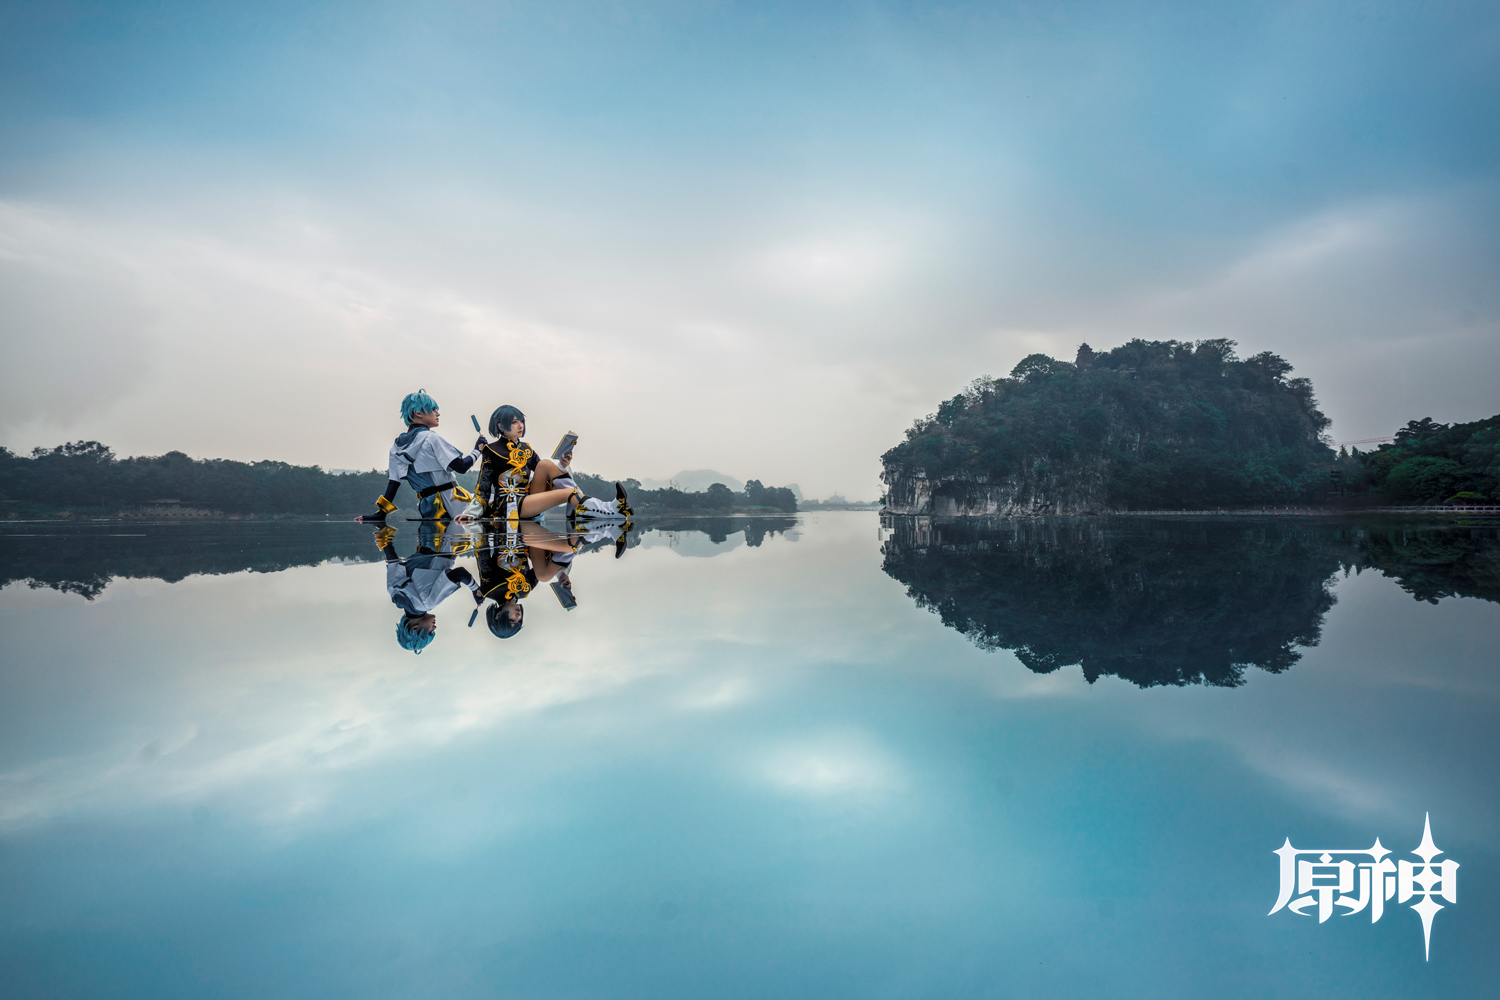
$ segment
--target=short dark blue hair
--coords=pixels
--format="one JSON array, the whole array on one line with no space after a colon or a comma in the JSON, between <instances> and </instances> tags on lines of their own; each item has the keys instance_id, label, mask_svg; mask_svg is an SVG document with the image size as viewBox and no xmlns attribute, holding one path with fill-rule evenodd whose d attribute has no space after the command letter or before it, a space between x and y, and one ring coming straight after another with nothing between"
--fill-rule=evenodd
<instances>
[{"instance_id":1,"label":"short dark blue hair","mask_svg":"<svg viewBox=\"0 0 1500 1000\"><path fill-rule=\"evenodd\" d=\"M507 404L497 408L490 417L489 430L491 436L497 438L503 436L513 422L518 419L522 421L524 427L526 417L518 408Z\"/></svg>"},{"instance_id":2,"label":"short dark blue hair","mask_svg":"<svg viewBox=\"0 0 1500 1000\"><path fill-rule=\"evenodd\" d=\"M508 604L493 604L486 611L486 622L491 632L498 638L508 638L519 632L524 623L524 618L512 622L506 610ZM517 607L524 611L524 607L515 601Z\"/></svg>"}]
</instances>

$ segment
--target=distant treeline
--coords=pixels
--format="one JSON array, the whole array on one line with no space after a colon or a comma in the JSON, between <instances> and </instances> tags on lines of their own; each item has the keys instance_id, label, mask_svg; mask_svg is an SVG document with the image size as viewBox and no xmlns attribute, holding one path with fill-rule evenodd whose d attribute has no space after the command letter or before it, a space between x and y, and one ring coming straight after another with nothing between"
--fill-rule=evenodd
<instances>
[{"instance_id":1,"label":"distant treeline","mask_svg":"<svg viewBox=\"0 0 1500 1000\"><path fill-rule=\"evenodd\" d=\"M1474 503L1500 501L1500 414L1485 419L1451 425L1436 423L1430 418L1411 421L1395 434L1395 441L1368 452L1340 450L1337 467L1345 492L1379 494L1401 502L1438 503Z\"/></svg>"},{"instance_id":2,"label":"distant treeline","mask_svg":"<svg viewBox=\"0 0 1500 1000\"><path fill-rule=\"evenodd\" d=\"M241 515L323 514L347 516L370 511L388 481L384 471L334 475L314 466L297 466L275 461L243 462L221 459L194 459L177 450L160 456L119 458L106 446L96 441L78 441L50 449L37 448L27 457L0 447L0 516L44 517L64 511L110 514L156 506L213 511ZM684 493L675 489L642 490L634 479L624 481L635 509L719 514L733 512L795 512L797 500L788 488L768 488L752 479L739 494L718 483L703 493ZM581 488L591 495L613 500L614 483L586 474L577 475ZM404 483L395 500L397 507L415 513L416 498ZM458 477L461 484L473 488L475 472Z\"/></svg>"},{"instance_id":3,"label":"distant treeline","mask_svg":"<svg viewBox=\"0 0 1500 1000\"><path fill-rule=\"evenodd\" d=\"M117 458L109 447L95 441L79 441L49 449L37 448L27 458L0 447L0 495L7 512L25 516L44 516L63 508L108 512L169 502L176 506L243 514L351 514L373 508L373 500L385 489L386 477L383 471L336 476L314 466L297 466L275 461L243 462L220 459L194 459L178 450L154 457Z\"/></svg>"},{"instance_id":4,"label":"distant treeline","mask_svg":"<svg viewBox=\"0 0 1500 1000\"><path fill-rule=\"evenodd\" d=\"M649 490L642 489L638 480L628 479L621 482L627 490L632 508L638 512L647 510L680 513L719 514L733 512L773 512L792 513L797 511L797 499L790 489L783 487L765 487L759 480L749 480L743 492L735 492L723 483L714 483L704 492L686 492L672 488ZM616 492L613 483L588 474L579 474L575 478L581 489L591 495L612 499Z\"/></svg>"}]
</instances>

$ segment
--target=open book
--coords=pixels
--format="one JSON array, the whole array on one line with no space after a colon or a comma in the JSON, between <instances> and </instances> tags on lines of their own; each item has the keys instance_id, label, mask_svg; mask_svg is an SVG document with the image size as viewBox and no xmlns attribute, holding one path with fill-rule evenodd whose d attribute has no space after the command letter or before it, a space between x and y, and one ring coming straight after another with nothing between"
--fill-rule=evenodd
<instances>
[{"instance_id":1,"label":"open book","mask_svg":"<svg viewBox=\"0 0 1500 1000\"><path fill-rule=\"evenodd\" d=\"M576 599L573 595L570 584L565 586L561 581L553 581L550 586L563 608L570 611L576 607L577 603Z\"/></svg>"},{"instance_id":2,"label":"open book","mask_svg":"<svg viewBox=\"0 0 1500 1000\"><path fill-rule=\"evenodd\" d=\"M563 457L570 453L578 440L578 435L570 431L563 435L551 457L555 461L561 461Z\"/></svg>"}]
</instances>

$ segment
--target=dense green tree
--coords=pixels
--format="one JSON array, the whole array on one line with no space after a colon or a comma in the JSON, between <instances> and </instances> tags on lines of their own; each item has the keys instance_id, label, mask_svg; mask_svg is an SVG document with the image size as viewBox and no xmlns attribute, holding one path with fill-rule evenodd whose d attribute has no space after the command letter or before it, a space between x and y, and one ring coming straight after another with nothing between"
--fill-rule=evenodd
<instances>
[{"instance_id":1,"label":"dense green tree","mask_svg":"<svg viewBox=\"0 0 1500 1000\"><path fill-rule=\"evenodd\" d=\"M178 451L152 457L116 458L108 447L92 441L68 443L53 449L36 448L28 458L0 448L0 486L9 512L20 514L50 514L62 507L108 512L170 500L181 505L239 514L349 514L368 509L387 483L384 471L334 476L321 469L271 461L248 463L219 459L195 460ZM415 500L403 486L404 500L398 495L398 505L415 510Z\"/></svg>"},{"instance_id":2,"label":"dense green tree","mask_svg":"<svg viewBox=\"0 0 1500 1000\"><path fill-rule=\"evenodd\" d=\"M1463 499L1500 500L1500 414L1482 420L1449 425L1434 422L1430 417L1411 421L1395 433L1395 441L1371 452L1355 453L1339 463L1351 488L1383 494L1400 502L1441 502L1461 492L1475 495Z\"/></svg>"},{"instance_id":3,"label":"dense green tree","mask_svg":"<svg viewBox=\"0 0 1500 1000\"><path fill-rule=\"evenodd\" d=\"M1320 439L1330 421L1318 410L1309 379L1289 377L1293 367L1269 351L1243 360L1236 357L1233 341L1220 339L1195 342L1135 340L1102 354L1083 344L1073 364L1035 353L1017 364L1007 379L981 378L914 425L903 441L883 455L888 484L915 477L933 481L988 484L1021 493L1067 493L1074 509L1198 508L1294 501L1325 492L1335 453Z\"/></svg>"}]
</instances>

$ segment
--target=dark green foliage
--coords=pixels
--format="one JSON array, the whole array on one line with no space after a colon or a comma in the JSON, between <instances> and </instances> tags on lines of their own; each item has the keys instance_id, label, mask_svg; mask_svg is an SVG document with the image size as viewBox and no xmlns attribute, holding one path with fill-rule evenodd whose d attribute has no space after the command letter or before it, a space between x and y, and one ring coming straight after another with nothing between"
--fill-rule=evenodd
<instances>
[{"instance_id":1,"label":"dark green foliage","mask_svg":"<svg viewBox=\"0 0 1500 1000\"><path fill-rule=\"evenodd\" d=\"M237 514L330 514L344 516L370 512L389 481L383 471L333 476L316 467L301 467L273 461L246 463L227 460L194 460L179 451L156 457L116 458L108 447L96 442L73 442L51 449L37 449L27 458L0 447L0 516L53 516L60 508L96 514L113 513L172 500L176 506ZM633 509L727 514L732 511L796 512L797 502L790 489L766 487L751 479L740 494L719 483L702 493L687 493L673 489L642 491L638 480L624 480ZM583 472L574 477L586 494L609 500L615 499L615 483ZM416 515L417 499L404 483L394 501L402 511L395 519ZM474 489L476 471L456 477L465 488Z\"/></svg>"},{"instance_id":2,"label":"dark green foliage","mask_svg":"<svg viewBox=\"0 0 1500 1000\"><path fill-rule=\"evenodd\" d=\"M271 461L248 463L220 459L195 460L178 451L155 457L116 458L109 448L97 442L74 442L51 449L37 449L27 458L0 448L0 490L4 490L5 512L21 515L51 514L59 507L110 512L172 499L181 506L244 514L279 514L306 513L347 515L372 510L374 498L384 491L387 481L384 471L334 476L316 467L302 467ZM416 502L405 486L395 503L414 513Z\"/></svg>"},{"instance_id":3,"label":"dark green foliage","mask_svg":"<svg viewBox=\"0 0 1500 1000\"><path fill-rule=\"evenodd\" d=\"M109 448L97 442L72 442L53 449L36 449L30 457L22 457L0 447L0 515L51 516L62 508L93 513L113 513L172 500L177 506L238 514L329 514L345 516L370 512L389 481L383 471L333 476L316 467L302 467L269 461L247 463L224 460L195 460L178 451L157 457L116 458ZM796 512L796 499L789 489L766 487L752 479L741 494L719 483L702 493L686 493L676 490L641 491L636 480L624 480L635 510L693 511L707 513L739 511ZM609 500L615 499L615 482L580 472L574 476L585 493ZM398 520L416 515L417 499L404 483L395 499ZM478 474L472 471L456 478L471 490Z\"/></svg>"},{"instance_id":4,"label":"dark green foliage","mask_svg":"<svg viewBox=\"0 0 1500 1000\"><path fill-rule=\"evenodd\" d=\"M1238 360L1232 341L1134 341L1098 355L1084 344L1074 365L1037 354L1023 359L1006 379L981 378L908 430L906 440L883 455L888 482L894 475L988 483L1058 481L1076 480L1089 503L1114 509L1197 508L1290 502L1325 493L1334 454L1319 438L1330 421L1318 410L1310 380L1289 378L1291 364L1269 352Z\"/></svg>"},{"instance_id":5,"label":"dark green foliage","mask_svg":"<svg viewBox=\"0 0 1500 1000\"><path fill-rule=\"evenodd\" d=\"M1439 503L1458 493L1479 494L1464 500L1500 500L1500 414L1482 420L1448 425L1436 423L1429 418L1411 421L1395 434L1396 442L1380 446L1376 451L1344 456L1339 464L1351 489L1375 491L1400 502Z\"/></svg>"},{"instance_id":6,"label":"dark green foliage","mask_svg":"<svg viewBox=\"0 0 1500 1000\"><path fill-rule=\"evenodd\" d=\"M1317 644L1324 616L1334 603L1330 585L1336 571L1376 569L1421 601L1462 595L1500 602L1500 529L1489 527L1408 526L1171 520L1091 519L940 520L899 518L885 547L884 571L907 586L909 596L984 649L1010 649L1032 670L1043 673L1080 663L1088 680L1110 673L1143 687L1197 683L1225 686L1240 685L1249 665L1278 673L1300 659L1298 648Z\"/></svg>"}]
</instances>

